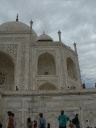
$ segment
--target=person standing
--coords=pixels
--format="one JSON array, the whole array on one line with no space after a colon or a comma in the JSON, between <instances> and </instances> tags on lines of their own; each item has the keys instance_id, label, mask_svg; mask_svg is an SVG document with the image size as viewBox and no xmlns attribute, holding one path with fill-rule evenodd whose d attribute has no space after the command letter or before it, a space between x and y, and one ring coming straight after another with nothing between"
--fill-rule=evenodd
<instances>
[{"instance_id":1,"label":"person standing","mask_svg":"<svg viewBox=\"0 0 96 128\"><path fill-rule=\"evenodd\" d=\"M30 117L28 118L27 119L27 128L32 128L32 122Z\"/></svg>"},{"instance_id":2,"label":"person standing","mask_svg":"<svg viewBox=\"0 0 96 128\"><path fill-rule=\"evenodd\" d=\"M39 115L38 128L46 128L46 121L44 117L43 118L43 113L40 113Z\"/></svg>"},{"instance_id":3,"label":"person standing","mask_svg":"<svg viewBox=\"0 0 96 128\"><path fill-rule=\"evenodd\" d=\"M50 123L47 123L47 128L50 128Z\"/></svg>"},{"instance_id":4,"label":"person standing","mask_svg":"<svg viewBox=\"0 0 96 128\"><path fill-rule=\"evenodd\" d=\"M37 121L35 119L33 122L33 128L37 128Z\"/></svg>"},{"instance_id":5,"label":"person standing","mask_svg":"<svg viewBox=\"0 0 96 128\"><path fill-rule=\"evenodd\" d=\"M12 112L9 111L8 114L8 124L7 128L14 128L14 121L13 117Z\"/></svg>"},{"instance_id":6,"label":"person standing","mask_svg":"<svg viewBox=\"0 0 96 128\"><path fill-rule=\"evenodd\" d=\"M16 128L16 123L15 114L13 112L12 115L14 124L14 128Z\"/></svg>"},{"instance_id":7,"label":"person standing","mask_svg":"<svg viewBox=\"0 0 96 128\"><path fill-rule=\"evenodd\" d=\"M69 119L64 113L64 110L62 110L61 112L61 116L60 114L58 118L59 122L59 128L66 128L66 125Z\"/></svg>"},{"instance_id":8,"label":"person standing","mask_svg":"<svg viewBox=\"0 0 96 128\"><path fill-rule=\"evenodd\" d=\"M69 128L74 128L74 125L70 119Z\"/></svg>"},{"instance_id":9,"label":"person standing","mask_svg":"<svg viewBox=\"0 0 96 128\"><path fill-rule=\"evenodd\" d=\"M72 121L72 123L77 127L75 128L80 128L80 122L79 124L78 114L76 114Z\"/></svg>"},{"instance_id":10,"label":"person standing","mask_svg":"<svg viewBox=\"0 0 96 128\"><path fill-rule=\"evenodd\" d=\"M2 128L2 123L0 121L0 128Z\"/></svg>"}]
</instances>

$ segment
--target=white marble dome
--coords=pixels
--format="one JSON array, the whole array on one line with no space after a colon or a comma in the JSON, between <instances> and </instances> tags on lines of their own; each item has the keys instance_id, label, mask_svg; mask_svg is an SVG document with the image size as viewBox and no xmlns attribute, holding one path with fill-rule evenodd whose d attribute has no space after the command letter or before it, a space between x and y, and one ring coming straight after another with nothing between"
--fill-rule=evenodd
<instances>
[{"instance_id":1,"label":"white marble dome","mask_svg":"<svg viewBox=\"0 0 96 128\"><path fill-rule=\"evenodd\" d=\"M16 21L9 21L11 22L6 22L0 25L0 32L8 33L13 32L14 33L18 33L20 32L23 33L21 32L26 33L30 32L30 27L24 23L23 23L19 21L18 22ZM32 34L36 35L37 36L36 32L32 29Z\"/></svg>"},{"instance_id":2,"label":"white marble dome","mask_svg":"<svg viewBox=\"0 0 96 128\"><path fill-rule=\"evenodd\" d=\"M53 39L48 35L44 33L38 37L37 40L38 41L53 41Z\"/></svg>"}]
</instances>

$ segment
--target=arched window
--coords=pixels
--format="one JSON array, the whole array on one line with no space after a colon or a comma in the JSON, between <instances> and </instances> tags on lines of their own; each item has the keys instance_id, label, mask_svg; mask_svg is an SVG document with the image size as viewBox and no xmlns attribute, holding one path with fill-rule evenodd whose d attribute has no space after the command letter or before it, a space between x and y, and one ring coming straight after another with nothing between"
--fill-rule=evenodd
<instances>
[{"instance_id":1,"label":"arched window","mask_svg":"<svg viewBox=\"0 0 96 128\"><path fill-rule=\"evenodd\" d=\"M54 58L51 54L47 53L43 53L45 54L40 55L38 59L38 64L37 69L38 75L56 75L56 67Z\"/></svg>"},{"instance_id":2,"label":"arched window","mask_svg":"<svg viewBox=\"0 0 96 128\"><path fill-rule=\"evenodd\" d=\"M50 90L48 91L55 90L56 90L56 86L50 83L47 82L43 84L37 89L41 90L45 90L47 91Z\"/></svg>"},{"instance_id":3,"label":"arched window","mask_svg":"<svg viewBox=\"0 0 96 128\"><path fill-rule=\"evenodd\" d=\"M0 88L12 89L14 85L13 86L14 82L14 64L10 56L2 52L0 52Z\"/></svg>"},{"instance_id":4,"label":"arched window","mask_svg":"<svg viewBox=\"0 0 96 128\"><path fill-rule=\"evenodd\" d=\"M74 63L72 59L71 58L67 58L67 69L68 75L71 79L75 79L76 81L77 77L76 68Z\"/></svg>"}]
</instances>

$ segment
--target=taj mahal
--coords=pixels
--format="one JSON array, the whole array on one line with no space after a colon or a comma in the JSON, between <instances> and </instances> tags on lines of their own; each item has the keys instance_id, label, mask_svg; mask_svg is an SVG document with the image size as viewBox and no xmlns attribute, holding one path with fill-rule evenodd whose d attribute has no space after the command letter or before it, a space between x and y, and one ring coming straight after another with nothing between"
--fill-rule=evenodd
<instances>
[{"instance_id":1,"label":"taj mahal","mask_svg":"<svg viewBox=\"0 0 96 128\"><path fill-rule=\"evenodd\" d=\"M31 117L33 120L38 118L38 113L43 112L46 119L50 123L52 128L58 128L58 123L57 118L61 110L64 109L65 113L71 118L72 118L74 114L78 113L80 122L81 128L87 128L87 126L94 128L96 128L96 89L83 89L81 85L82 85L79 65L77 48L75 43L73 44L74 50L62 42L61 36L61 32L58 30L58 41L54 41L54 39L45 33L38 35L36 33L33 29L33 23L31 20L29 25L28 25L20 21L19 20L17 15L16 21L9 21L0 25L0 119L3 123L4 127L6 128L7 114L8 111L11 111L15 113L16 122L18 122L15 128L26 128L26 121L27 117Z\"/></svg>"}]
</instances>

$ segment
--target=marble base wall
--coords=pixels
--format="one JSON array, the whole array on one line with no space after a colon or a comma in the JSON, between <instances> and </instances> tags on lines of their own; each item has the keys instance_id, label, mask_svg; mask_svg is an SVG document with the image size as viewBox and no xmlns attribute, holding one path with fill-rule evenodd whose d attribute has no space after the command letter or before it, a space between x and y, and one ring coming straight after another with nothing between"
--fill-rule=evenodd
<instances>
[{"instance_id":1,"label":"marble base wall","mask_svg":"<svg viewBox=\"0 0 96 128\"><path fill-rule=\"evenodd\" d=\"M43 112L46 119L46 121L50 123L52 128L58 128L58 117L60 113L61 110L63 109L68 116L69 116L71 120L77 112L79 115L79 117L81 128L86 128L88 125L94 128L96 125L96 96L94 95L60 95L60 92L59 95L51 95L51 96L47 94L33 95L6 95L2 97L2 103L3 107L1 108L0 106L0 108L2 112L1 118L2 117L4 127L6 127L8 118L7 113L9 111L10 111L14 112L16 121L16 128L26 128L26 123L27 117L31 117L32 120L38 120L38 114L41 112Z\"/></svg>"}]
</instances>

